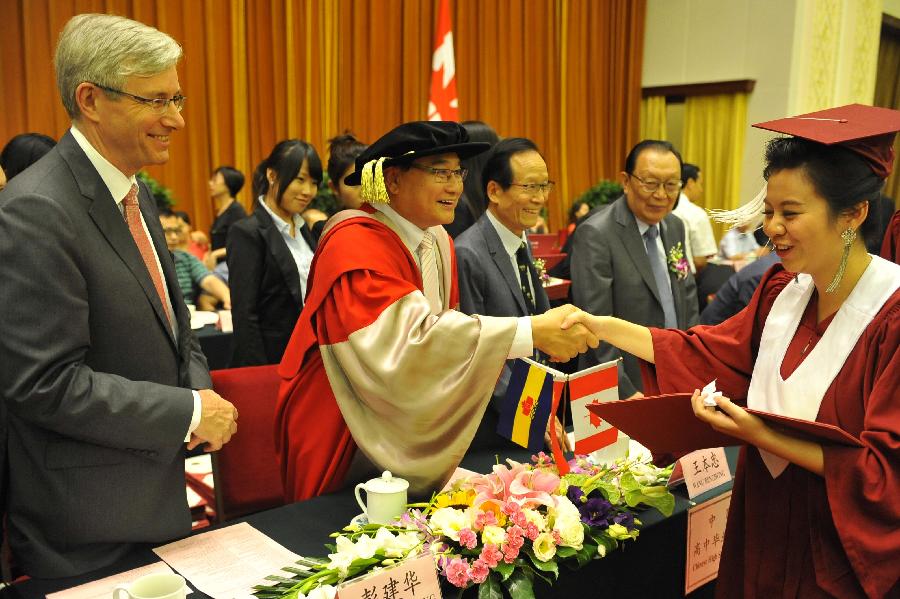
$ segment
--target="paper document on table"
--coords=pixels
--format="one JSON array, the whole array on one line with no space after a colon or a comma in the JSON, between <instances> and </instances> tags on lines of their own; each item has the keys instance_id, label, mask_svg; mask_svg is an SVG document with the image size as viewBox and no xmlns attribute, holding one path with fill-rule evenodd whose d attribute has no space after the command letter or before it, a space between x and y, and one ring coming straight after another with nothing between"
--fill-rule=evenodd
<instances>
[{"instance_id":1,"label":"paper document on table","mask_svg":"<svg viewBox=\"0 0 900 599\"><path fill-rule=\"evenodd\" d=\"M143 576L162 573L172 573L172 569L165 562L157 562L152 564L117 574L54 593L48 594L47 599L107 599L112 596L114 588L120 584L127 584Z\"/></svg>"},{"instance_id":2,"label":"paper document on table","mask_svg":"<svg viewBox=\"0 0 900 599\"><path fill-rule=\"evenodd\" d=\"M254 585L264 582L265 577L285 566L293 564L300 557L246 523L241 523L193 536L153 549L157 554L200 591L215 599L230 599L248 597Z\"/></svg>"}]
</instances>

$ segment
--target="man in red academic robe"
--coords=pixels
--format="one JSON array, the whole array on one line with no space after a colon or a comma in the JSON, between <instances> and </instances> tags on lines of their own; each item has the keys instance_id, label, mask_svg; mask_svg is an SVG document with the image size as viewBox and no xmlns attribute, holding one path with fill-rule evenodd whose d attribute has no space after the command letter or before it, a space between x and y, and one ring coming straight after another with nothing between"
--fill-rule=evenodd
<instances>
[{"instance_id":1,"label":"man in red academic robe","mask_svg":"<svg viewBox=\"0 0 900 599\"><path fill-rule=\"evenodd\" d=\"M470 143L464 128L452 122L412 122L397 127L369 147L356 161L356 171L345 179L345 184L362 186L363 209L339 212L326 226L310 271L307 301L279 368L283 381L276 413L276 441L288 500L298 500L335 490L347 481L363 479L383 468L409 480L412 493L426 493L441 486L455 469L469 445L506 359L530 356L535 347L556 358L566 360L598 342L583 326L569 335L560 329L561 320L575 309L569 305L532 318L469 316L452 309L458 304L455 258L451 241L441 225L451 222L466 173L459 161L488 149L487 144Z\"/></svg>"}]
</instances>

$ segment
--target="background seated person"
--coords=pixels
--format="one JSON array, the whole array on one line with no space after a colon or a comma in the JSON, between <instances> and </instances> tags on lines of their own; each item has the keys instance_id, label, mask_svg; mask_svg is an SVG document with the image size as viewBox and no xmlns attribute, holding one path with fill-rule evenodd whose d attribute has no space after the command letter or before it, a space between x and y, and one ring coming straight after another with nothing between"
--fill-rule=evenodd
<instances>
[{"instance_id":1,"label":"background seated person","mask_svg":"<svg viewBox=\"0 0 900 599\"><path fill-rule=\"evenodd\" d=\"M225 310L231 310L231 301L229 289L220 279L214 276L201 261L184 249L187 243L189 226L180 215L170 211L162 213L159 218L165 234L167 245L173 256L178 283L186 304L193 304L202 310L213 310L219 302ZM200 290L204 291L212 297L201 302Z\"/></svg>"},{"instance_id":2,"label":"background seated person","mask_svg":"<svg viewBox=\"0 0 900 599\"><path fill-rule=\"evenodd\" d=\"M760 247L755 238L753 232L751 225L742 224L730 229L724 234L719 246L719 255L723 258L731 260L743 260L755 258Z\"/></svg>"},{"instance_id":3,"label":"background seated person","mask_svg":"<svg viewBox=\"0 0 900 599\"><path fill-rule=\"evenodd\" d=\"M214 269L217 264L224 261L226 257L226 247L228 230L234 223L247 217L244 207L236 200L236 196L243 187L245 180L243 173L230 166L219 166L213 172L208 183L210 195L214 203L216 216L211 226L210 233L210 248L203 261L209 269Z\"/></svg>"},{"instance_id":4,"label":"background seated person","mask_svg":"<svg viewBox=\"0 0 900 599\"><path fill-rule=\"evenodd\" d=\"M6 145L0 153L0 167L4 172L7 180L11 179L36 162L55 146L56 142L52 137L38 133L27 133L14 136Z\"/></svg>"}]
</instances>

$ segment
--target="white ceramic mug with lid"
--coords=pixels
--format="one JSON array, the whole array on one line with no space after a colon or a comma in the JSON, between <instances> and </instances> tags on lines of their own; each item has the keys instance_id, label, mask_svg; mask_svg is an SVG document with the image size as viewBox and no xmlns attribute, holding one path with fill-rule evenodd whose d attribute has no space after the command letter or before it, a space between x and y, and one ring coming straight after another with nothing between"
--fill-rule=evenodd
<instances>
[{"instance_id":1,"label":"white ceramic mug with lid","mask_svg":"<svg viewBox=\"0 0 900 599\"><path fill-rule=\"evenodd\" d=\"M370 523L387 524L394 521L402 515L406 508L407 500L407 491L409 484L405 479L393 477L390 471L385 471L380 478L375 478L363 483L358 484L355 489L356 500ZM361 490L365 490L367 497L365 505L360 494Z\"/></svg>"},{"instance_id":2,"label":"white ceramic mug with lid","mask_svg":"<svg viewBox=\"0 0 900 599\"><path fill-rule=\"evenodd\" d=\"M182 576L172 573L156 573L141 577L128 584L121 584L116 586L113 592L114 599L185 599L187 591L185 580Z\"/></svg>"}]
</instances>

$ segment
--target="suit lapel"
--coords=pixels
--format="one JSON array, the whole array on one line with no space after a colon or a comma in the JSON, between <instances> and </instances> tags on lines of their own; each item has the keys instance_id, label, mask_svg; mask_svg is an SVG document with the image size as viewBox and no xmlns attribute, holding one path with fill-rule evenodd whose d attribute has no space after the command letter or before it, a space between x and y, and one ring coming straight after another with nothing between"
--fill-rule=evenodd
<instances>
[{"instance_id":1,"label":"suit lapel","mask_svg":"<svg viewBox=\"0 0 900 599\"><path fill-rule=\"evenodd\" d=\"M100 176L71 134L67 132L59 142L61 156L65 159L73 173L81 194L91 202L88 212L98 229L138 282L153 307L160 325L166 330L174 346L173 334L155 287L125 220L123 215Z\"/></svg>"},{"instance_id":2,"label":"suit lapel","mask_svg":"<svg viewBox=\"0 0 900 599\"><path fill-rule=\"evenodd\" d=\"M518 274L512 268L510 258L495 228L486 215L478 221L488 250L493 261L507 285L511 294L514 298L521 311L521 315L528 315L528 310L524 299Z\"/></svg>"},{"instance_id":3,"label":"suit lapel","mask_svg":"<svg viewBox=\"0 0 900 599\"><path fill-rule=\"evenodd\" d=\"M535 306L536 314L541 314L550 309L549 300L543 287L543 282L539 277L534 262L534 260L529 243L527 248L529 260L529 273L534 291Z\"/></svg>"},{"instance_id":4,"label":"suit lapel","mask_svg":"<svg viewBox=\"0 0 900 599\"><path fill-rule=\"evenodd\" d=\"M663 305L651 269L645 245L637 227L636 219L627 207L626 199L623 195L614 206L616 222L619 226L618 230L619 238L636 267L638 272L660 305Z\"/></svg>"},{"instance_id":5,"label":"suit lapel","mask_svg":"<svg viewBox=\"0 0 900 599\"><path fill-rule=\"evenodd\" d=\"M302 296L297 265L285 241L265 207L258 201L254 212L260 225L260 232L265 241L268 248L284 278L291 293L299 307L303 305Z\"/></svg>"}]
</instances>

